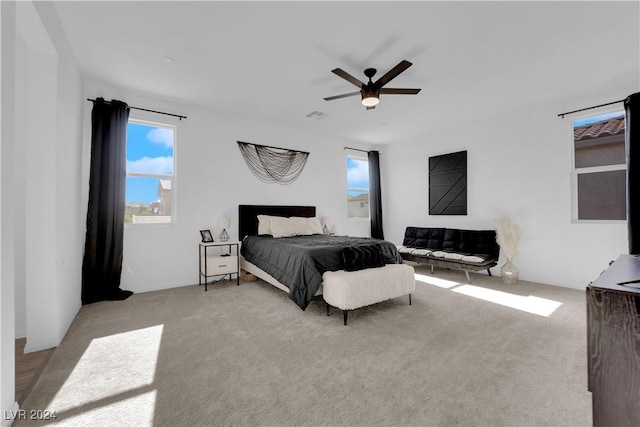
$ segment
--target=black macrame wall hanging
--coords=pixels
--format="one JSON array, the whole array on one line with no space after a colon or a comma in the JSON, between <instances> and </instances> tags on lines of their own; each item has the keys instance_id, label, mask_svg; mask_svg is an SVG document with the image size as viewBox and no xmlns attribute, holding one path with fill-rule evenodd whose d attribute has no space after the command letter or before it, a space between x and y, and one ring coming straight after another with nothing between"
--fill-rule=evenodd
<instances>
[{"instance_id":1,"label":"black macrame wall hanging","mask_svg":"<svg viewBox=\"0 0 640 427\"><path fill-rule=\"evenodd\" d=\"M429 159L429 215L467 215L467 150L449 154L431 157Z\"/></svg>"},{"instance_id":2,"label":"black macrame wall hanging","mask_svg":"<svg viewBox=\"0 0 640 427\"><path fill-rule=\"evenodd\" d=\"M260 145L237 141L240 150L249 168L256 177L262 181L271 183L274 182L281 184L289 184L296 180L301 173L306 163L309 153L300 151Z\"/></svg>"}]
</instances>

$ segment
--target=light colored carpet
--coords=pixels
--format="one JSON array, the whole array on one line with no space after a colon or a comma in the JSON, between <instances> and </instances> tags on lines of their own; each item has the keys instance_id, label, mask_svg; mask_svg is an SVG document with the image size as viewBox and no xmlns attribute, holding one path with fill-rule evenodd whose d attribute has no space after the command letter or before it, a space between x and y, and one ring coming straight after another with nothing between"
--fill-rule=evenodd
<instances>
[{"instance_id":1,"label":"light colored carpet","mask_svg":"<svg viewBox=\"0 0 640 427\"><path fill-rule=\"evenodd\" d=\"M88 426L153 425L161 426L240 425L291 426L305 425L464 426L591 426L591 395L587 392L585 292L524 282L505 286L499 279L472 273L473 284L468 285L463 272L436 270L436 275L417 267L417 288L410 307L406 296L349 313L349 326L343 326L341 313L334 309L328 318L323 300L315 301L303 312L281 291L263 282L222 282L210 287L208 292L198 285L134 295L125 301L101 302L83 307L23 405L23 409L56 411L55 424ZM44 421L17 421L15 425L44 425Z\"/></svg>"}]
</instances>

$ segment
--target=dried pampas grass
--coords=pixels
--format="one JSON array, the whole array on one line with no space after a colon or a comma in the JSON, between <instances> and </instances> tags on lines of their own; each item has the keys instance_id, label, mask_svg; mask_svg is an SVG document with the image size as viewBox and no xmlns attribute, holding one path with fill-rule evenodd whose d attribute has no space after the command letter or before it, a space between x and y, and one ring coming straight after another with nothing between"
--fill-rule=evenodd
<instances>
[{"instance_id":1,"label":"dried pampas grass","mask_svg":"<svg viewBox=\"0 0 640 427\"><path fill-rule=\"evenodd\" d=\"M506 257L511 261L517 253L518 245L521 233L520 227L516 224L512 223L509 218L502 218L498 220L496 230L496 240Z\"/></svg>"}]
</instances>

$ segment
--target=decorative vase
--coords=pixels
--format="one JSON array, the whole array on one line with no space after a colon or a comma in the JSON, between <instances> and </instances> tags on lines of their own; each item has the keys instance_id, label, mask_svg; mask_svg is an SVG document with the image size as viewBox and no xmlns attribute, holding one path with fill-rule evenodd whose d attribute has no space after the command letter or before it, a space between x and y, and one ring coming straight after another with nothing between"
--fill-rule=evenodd
<instances>
[{"instance_id":1,"label":"decorative vase","mask_svg":"<svg viewBox=\"0 0 640 427\"><path fill-rule=\"evenodd\" d=\"M518 282L519 278L519 272L516 266L512 262L511 258L507 258L507 260L501 268L501 275L502 281L506 284L514 284Z\"/></svg>"}]
</instances>

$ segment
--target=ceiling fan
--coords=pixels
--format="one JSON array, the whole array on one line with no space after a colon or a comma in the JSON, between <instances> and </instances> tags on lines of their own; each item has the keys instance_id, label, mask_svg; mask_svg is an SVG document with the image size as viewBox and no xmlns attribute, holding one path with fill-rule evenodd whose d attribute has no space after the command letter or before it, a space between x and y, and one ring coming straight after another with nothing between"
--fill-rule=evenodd
<instances>
[{"instance_id":1,"label":"ceiling fan","mask_svg":"<svg viewBox=\"0 0 640 427\"><path fill-rule=\"evenodd\" d=\"M352 96L361 95L363 104L367 110L374 109L379 102L379 96L382 94L390 94L413 95L420 93L421 89L387 88L383 87L393 79L412 65L409 61L403 60L376 81L372 82L372 77L376 74L377 70L373 68L368 68L364 70L364 74L370 80L366 84L338 67L331 71L361 89L358 91L329 97L325 97L324 100L328 101Z\"/></svg>"}]
</instances>

